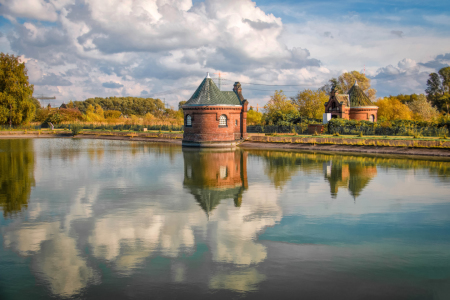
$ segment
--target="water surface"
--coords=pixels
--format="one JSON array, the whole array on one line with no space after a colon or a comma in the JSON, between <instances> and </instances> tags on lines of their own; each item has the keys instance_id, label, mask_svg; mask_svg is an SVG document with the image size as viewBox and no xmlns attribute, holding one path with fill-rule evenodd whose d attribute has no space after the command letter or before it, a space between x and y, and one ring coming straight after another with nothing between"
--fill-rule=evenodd
<instances>
[{"instance_id":1,"label":"water surface","mask_svg":"<svg viewBox=\"0 0 450 300\"><path fill-rule=\"evenodd\" d=\"M337 155L259 150L201 151L174 146L136 142L70 139L0 140L0 299L38 299L61 298L103 299L178 298L209 299L252 298L256 299L291 298L364 299L450 299L450 161Z\"/></svg>"}]
</instances>

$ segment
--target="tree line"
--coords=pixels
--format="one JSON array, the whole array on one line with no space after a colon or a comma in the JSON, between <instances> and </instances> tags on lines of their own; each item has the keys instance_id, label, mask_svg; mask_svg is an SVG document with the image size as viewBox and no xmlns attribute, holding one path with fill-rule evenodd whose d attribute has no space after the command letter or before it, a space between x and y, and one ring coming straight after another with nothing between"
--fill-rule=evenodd
<instances>
[{"instance_id":1,"label":"tree line","mask_svg":"<svg viewBox=\"0 0 450 300\"><path fill-rule=\"evenodd\" d=\"M157 117L161 116L165 111L165 106L163 102L159 99L148 98L132 97L108 97L104 98L98 97L93 98L89 98L83 101L73 101L74 107L79 109L84 115L88 109L89 105L94 107L98 105L105 111L120 111L124 116L128 116L135 115L143 116L149 113Z\"/></svg>"},{"instance_id":2,"label":"tree line","mask_svg":"<svg viewBox=\"0 0 450 300\"><path fill-rule=\"evenodd\" d=\"M341 74L338 78L332 78L324 85L316 90L307 89L299 92L295 97L288 98L282 91L275 91L268 102L264 107L264 113L256 112L251 109L248 113L247 123L251 125L288 125L297 123L301 120L321 119L322 115L325 111L325 104L329 99L330 93L333 87L338 93L343 94L347 93L356 81L365 93L378 108L378 120L383 121L403 120L426 121L435 121L443 118L448 119L450 115L449 113L450 103L450 67L441 68L438 73L431 73L427 82L426 94L413 94L409 95L401 94L394 96L379 98L376 97L376 90L372 88L370 79L358 71L354 71Z\"/></svg>"},{"instance_id":3,"label":"tree line","mask_svg":"<svg viewBox=\"0 0 450 300\"><path fill-rule=\"evenodd\" d=\"M325 110L324 104L328 101L331 89L334 87L338 93L346 93L356 81L370 99L379 107L378 114L378 120L393 120L397 119L412 120L430 120L444 117L448 118L450 114L450 67L445 67L434 73L430 73L426 85L425 94L398 95L376 99L376 90L371 87L369 78L357 71L343 73L337 78L331 78L328 82L318 89L308 89L301 91L294 97L288 98L281 90L274 93L264 108L264 113L257 112L250 108L248 115L248 124L286 125L295 123L305 119L320 119ZM126 119L139 117L143 120L157 120L164 121L169 119L173 122L179 123L183 121L182 105L186 102L180 102L178 109L166 108L164 104L160 99L133 97L100 97L90 98L83 101L70 101L65 111L56 112L49 107L43 109L37 100L32 97L34 89L33 85L29 83L25 64L20 62L19 57L1 53L0 58L0 124L18 125L33 122L65 122L74 120L92 122L102 122L106 120L118 122L119 118Z\"/></svg>"}]
</instances>

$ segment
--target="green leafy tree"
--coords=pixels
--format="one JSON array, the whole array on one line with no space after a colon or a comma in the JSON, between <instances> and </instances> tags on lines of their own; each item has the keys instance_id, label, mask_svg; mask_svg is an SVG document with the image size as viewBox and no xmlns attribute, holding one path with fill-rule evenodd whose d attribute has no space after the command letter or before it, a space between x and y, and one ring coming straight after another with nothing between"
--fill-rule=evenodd
<instances>
[{"instance_id":1,"label":"green leafy tree","mask_svg":"<svg viewBox=\"0 0 450 300\"><path fill-rule=\"evenodd\" d=\"M432 102L440 111L446 111L448 115L450 112L449 107L450 109L450 67L439 69L438 73L431 73L427 82L427 87L425 91L427 95L428 100Z\"/></svg>"},{"instance_id":2,"label":"green leafy tree","mask_svg":"<svg viewBox=\"0 0 450 300\"><path fill-rule=\"evenodd\" d=\"M83 101L74 101L74 106L79 109L82 113L86 113L88 106L91 105L94 107L99 104L103 110L116 110L121 112L125 116L135 115L140 116L144 116L148 113L150 113L156 117L161 117L165 113L165 109L164 104L160 99L146 98L132 97L111 97L103 98L98 97L94 98L90 98Z\"/></svg>"},{"instance_id":3,"label":"green leafy tree","mask_svg":"<svg viewBox=\"0 0 450 300\"><path fill-rule=\"evenodd\" d=\"M276 90L274 94L269 101L264 107L265 111L265 123L271 125L269 124L280 125L288 125L295 119L299 118L299 114L297 109L294 103L284 95L283 91L281 89L280 91Z\"/></svg>"},{"instance_id":4,"label":"green leafy tree","mask_svg":"<svg viewBox=\"0 0 450 300\"><path fill-rule=\"evenodd\" d=\"M444 93L443 95L437 96L435 97L434 102L437 107L439 107L441 111L443 111L447 112L448 117L450 114L450 93Z\"/></svg>"},{"instance_id":5,"label":"green leafy tree","mask_svg":"<svg viewBox=\"0 0 450 300\"><path fill-rule=\"evenodd\" d=\"M441 78L443 90L444 93L450 93L450 67L447 67L440 69L439 72L438 72Z\"/></svg>"},{"instance_id":6,"label":"green leafy tree","mask_svg":"<svg viewBox=\"0 0 450 300\"><path fill-rule=\"evenodd\" d=\"M431 97L437 94L441 94L443 93L443 89L441 79L438 73L431 73L430 75L429 73L429 78L427 81L427 87L425 91L427 95L427 96Z\"/></svg>"},{"instance_id":7,"label":"green leafy tree","mask_svg":"<svg viewBox=\"0 0 450 300\"><path fill-rule=\"evenodd\" d=\"M419 120L429 121L433 119L434 118L438 117L439 114L436 108L432 106L430 102L426 99L425 95L422 94L417 97L417 99L409 103L408 106L412 112L413 114L414 119Z\"/></svg>"},{"instance_id":8,"label":"green leafy tree","mask_svg":"<svg viewBox=\"0 0 450 300\"><path fill-rule=\"evenodd\" d=\"M340 85L340 83L337 78L331 78L326 84L320 88L319 89L319 90L324 92L328 95L330 95L332 89L335 88L338 92L342 93L342 88Z\"/></svg>"},{"instance_id":9,"label":"green leafy tree","mask_svg":"<svg viewBox=\"0 0 450 300\"><path fill-rule=\"evenodd\" d=\"M0 55L0 124L18 125L30 122L33 118L35 113L36 107L32 100L33 86L29 84L28 80L27 71L24 63L19 62L19 57L2 53Z\"/></svg>"},{"instance_id":10,"label":"green leafy tree","mask_svg":"<svg viewBox=\"0 0 450 300\"><path fill-rule=\"evenodd\" d=\"M36 110L35 116L33 121L35 122L39 122L41 123L45 122L51 113L52 112L48 109L42 108Z\"/></svg>"},{"instance_id":11,"label":"green leafy tree","mask_svg":"<svg viewBox=\"0 0 450 300\"><path fill-rule=\"evenodd\" d=\"M412 102L417 100L419 96L416 94L407 95L400 94L396 96L389 96L392 97L397 98L398 100L404 104L408 104Z\"/></svg>"},{"instance_id":12,"label":"green leafy tree","mask_svg":"<svg viewBox=\"0 0 450 300\"><path fill-rule=\"evenodd\" d=\"M318 90L314 91L309 89L307 89L298 93L297 97L292 99L294 104L298 107L299 112L302 117L313 118L317 119L322 118L323 113L325 112L325 108L324 104L328 101L328 96L324 91Z\"/></svg>"}]
</instances>

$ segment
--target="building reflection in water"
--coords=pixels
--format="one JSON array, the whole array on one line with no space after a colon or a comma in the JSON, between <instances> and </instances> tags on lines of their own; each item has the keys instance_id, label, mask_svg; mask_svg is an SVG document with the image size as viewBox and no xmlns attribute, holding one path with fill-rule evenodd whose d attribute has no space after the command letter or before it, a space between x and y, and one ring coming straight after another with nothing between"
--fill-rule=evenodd
<instances>
[{"instance_id":1,"label":"building reflection in water","mask_svg":"<svg viewBox=\"0 0 450 300\"><path fill-rule=\"evenodd\" d=\"M366 164L356 161L344 162L337 160L331 160L323 163L323 167L325 178L330 183L330 190L332 198L336 198L340 187L348 189L350 193L355 200L369 183L377 174L377 169L375 164Z\"/></svg>"},{"instance_id":2,"label":"building reflection in water","mask_svg":"<svg viewBox=\"0 0 450 300\"><path fill-rule=\"evenodd\" d=\"M240 150L220 150L216 149L212 150L185 148L183 149L184 163L184 187L188 189L206 213L208 217L221 201L227 199L233 199L236 207L240 207L242 202L242 193L248 188L247 175L247 153Z\"/></svg>"}]
</instances>

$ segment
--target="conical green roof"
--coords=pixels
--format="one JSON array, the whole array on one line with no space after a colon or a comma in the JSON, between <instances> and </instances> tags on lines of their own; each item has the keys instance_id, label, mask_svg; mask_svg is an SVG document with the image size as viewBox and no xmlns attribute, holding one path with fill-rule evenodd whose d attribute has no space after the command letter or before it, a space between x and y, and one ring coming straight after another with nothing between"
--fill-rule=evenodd
<instances>
[{"instance_id":1,"label":"conical green roof","mask_svg":"<svg viewBox=\"0 0 450 300\"><path fill-rule=\"evenodd\" d=\"M210 77L209 78L209 74L203 81L191 97L184 105L242 105L237 95L233 92L221 92Z\"/></svg>"},{"instance_id":2,"label":"conical green roof","mask_svg":"<svg viewBox=\"0 0 450 300\"><path fill-rule=\"evenodd\" d=\"M350 107L371 106L375 106L364 92L358 85L356 81L352 88L348 91L350 102Z\"/></svg>"},{"instance_id":3,"label":"conical green roof","mask_svg":"<svg viewBox=\"0 0 450 300\"><path fill-rule=\"evenodd\" d=\"M230 199L236 199L243 195L244 187L240 186L235 186L237 187L222 189L215 189L196 187L188 187L192 195L193 195L200 206L208 215L220 204L221 200Z\"/></svg>"}]
</instances>

